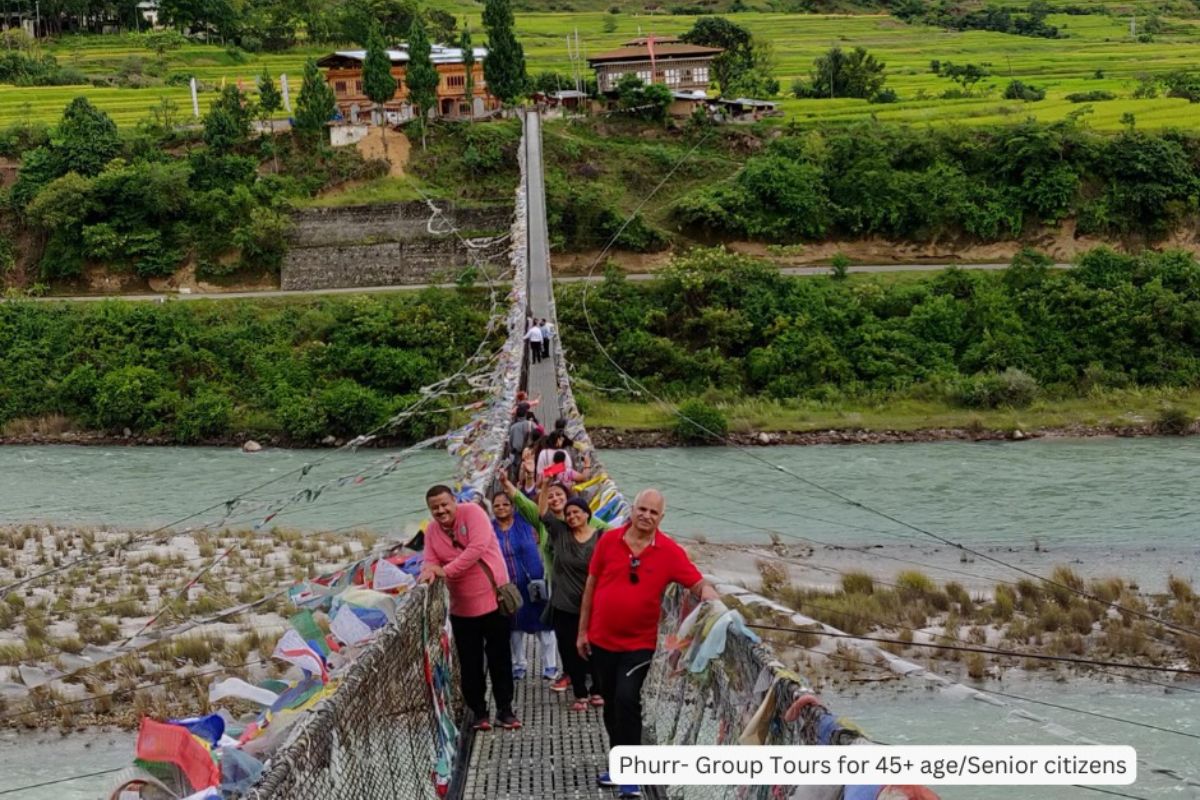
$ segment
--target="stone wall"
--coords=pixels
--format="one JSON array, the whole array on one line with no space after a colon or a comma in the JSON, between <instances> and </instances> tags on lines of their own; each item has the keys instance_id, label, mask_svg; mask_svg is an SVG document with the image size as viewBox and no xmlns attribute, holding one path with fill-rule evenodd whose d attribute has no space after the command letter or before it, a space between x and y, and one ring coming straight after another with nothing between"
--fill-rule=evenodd
<instances>
[{"instance_id":1,"label":"stone wall","mask_svg":"<svg viewBox=\"0 0 1200 800\"><path fill-rule=\"evenodd\" d=\"M307 209L295 213L289 247L281 272L281 288L291 290L342 288L453 282L465 266L474 263L475 256L481 256L481 264L500 268L507 263L505 240L474 252L462 244L454 229L467 240L504 235L511 224L512 207L453 208L447 203L438 203L443 215L435 218L426 202L408 202L381 205Z\"/></svg>"}]
</instances>

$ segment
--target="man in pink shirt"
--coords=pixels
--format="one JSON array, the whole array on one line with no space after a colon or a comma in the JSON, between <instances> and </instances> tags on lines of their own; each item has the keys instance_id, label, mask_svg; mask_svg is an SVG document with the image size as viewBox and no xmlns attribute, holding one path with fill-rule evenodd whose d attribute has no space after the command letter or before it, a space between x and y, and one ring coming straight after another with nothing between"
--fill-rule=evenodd
<instances>
[{"instance_id":1,"label":"man in pink shirt","mask_svg":"<svg viewBox=\"0 0 1200 800\"><path fill-rule=\"evenodd\" d=\"M521 723L512 711L514 690L511 666L510 621L499 612L494 586L481 564L488 566L497 585L509 582L506 565L491 523L483 509L472 503L457 503L450 487L436 484L427 491L426 500L432 519L426 530L423 568L419 580L428 583L443 577L448 587L451 626L459 658L463 698L472 712L473 729L483 731L491 730L491 726L485 694L485 661L497 710L497 725L507 729L521 728Z\"/></svg>"}]
</instances>

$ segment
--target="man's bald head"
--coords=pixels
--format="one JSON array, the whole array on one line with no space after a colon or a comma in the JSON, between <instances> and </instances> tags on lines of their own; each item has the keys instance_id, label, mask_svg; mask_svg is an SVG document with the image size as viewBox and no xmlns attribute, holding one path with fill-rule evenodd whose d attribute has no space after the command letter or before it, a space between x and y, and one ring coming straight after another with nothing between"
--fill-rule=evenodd
<instances>
[{"instance_id":1,"label":"man's bald head","mask_svg":"<svg viewBox=\"0 0 1200 800\"><path fill-rule=\"evenodd\" d=\"M647 488L638 493L634 501L631 516L632 528L643 536L650 536L658 527L665 513L665 498L659 490L652 488Z\"/></svg>"}]
</instances>

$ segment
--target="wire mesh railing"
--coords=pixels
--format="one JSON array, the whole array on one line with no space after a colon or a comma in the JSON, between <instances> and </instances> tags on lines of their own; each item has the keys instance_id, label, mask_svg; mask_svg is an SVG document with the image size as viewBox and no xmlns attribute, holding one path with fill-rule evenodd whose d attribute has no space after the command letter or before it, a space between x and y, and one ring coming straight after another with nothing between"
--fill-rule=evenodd
<instances>
[{"instance_id":1,"label":"wire mesh railing","mask_svg":"<svg viewBox=\"0 0 1200 800\"><path fill-rule=\"evenodd\" d=\"M695 672L696 658L709 630L701 618L686 639L679 636L696 604L689 593L678 588L666 597L660 624L660 647L651 666L643 692L643 711L646 742L661 745L836 745L871 743L861 731L848 725L820 703L808 681L779 661L771 647L750 635L731 629L726 634L724 650ZM771 800L782 797L827 800L841 797L842 786L739 786L705 785L663 788L660 797L690 800Z\"/></svg>"},{"instance_id":2,"label":"wire mesh railing","mask_svg":"<svg viewBox=\"0 0 1200 800\"><path fill-rule=\"evenodd\" d=\"M256 800L288 798L311 800L426 798L444 797L452 777L459 736L453 710L458 708L456 664L449 634L446 594L443 584L415 587L399 602L395 619L355 663L336 690L298 723L295 733L272 757L268 770L246 797Z\"/></svg>"}]
</instances>

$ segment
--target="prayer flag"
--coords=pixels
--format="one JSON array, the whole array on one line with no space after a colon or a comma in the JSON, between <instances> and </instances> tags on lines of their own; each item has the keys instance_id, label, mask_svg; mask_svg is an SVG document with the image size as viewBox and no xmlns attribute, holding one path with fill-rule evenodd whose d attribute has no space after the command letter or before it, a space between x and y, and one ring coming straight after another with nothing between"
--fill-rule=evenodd
<instances>
[{"instance_id":1,"label":"prayer flag","mask_svg":"<svg viewBox=\"0 0 1200 800\"><path fill-rule=\"evenodd\" d=\"M295 629L286 632L276 645L272 655L297 666L306 672L319 677L323 683L328 680L328 672L323 658Z\"/></svg>"},{"instance_id":2,"label":"prayer flag","mask_svg":"<svg viewBox=\"0 0 1200 800\"><path fill-rule=\"evenodd\" d=\"M343 604L331 622L331 629L337 638L348 645L355 645L372 636L372 629L362 621L349 606Z\"/></svg>"},{"instance_id":3,"label":"prayer flag","mask_svg":"<svg viewBox=\"0 0 1200 800\"><path fill-rule=\"evenodd\" d=\"M168 762L179 767L193 789L202 789L218 785L220 781L220 772L209 750L184 727L155 721L147 717L142 720L136 745L136 758L146 761Z\"/></svg>"},{"instance_id":4,"label":"prayer flag","mask_svg":"<svg viewBox=\"0 0 1200 800\"><path fill-rule=\"evenodd\" d=\"M379 591L410 587L415 584L414 578L387 560L382 559L376 563L372 588Z\"/></svg>"}]
</instances>

